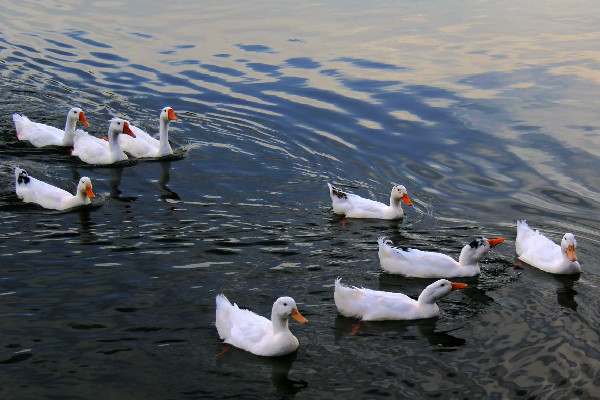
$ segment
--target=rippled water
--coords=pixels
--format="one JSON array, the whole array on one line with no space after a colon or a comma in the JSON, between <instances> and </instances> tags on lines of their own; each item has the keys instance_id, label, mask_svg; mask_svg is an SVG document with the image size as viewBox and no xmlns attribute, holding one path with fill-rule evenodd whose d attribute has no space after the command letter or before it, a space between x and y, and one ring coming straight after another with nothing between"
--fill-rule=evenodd
<instances>
[{"instance_id":1,"label":"rippled water","mask_svg":"<svg viewBox=\"0 0 600 400\"><path fill-rule=\"evenodd\" d=\"M411 398L590 398L600 396L598 288L600 182L598 175L600 121L598 117L600 6L595 3L442 2L306 3L183 2L163 3L10 1L0 15L0 139L2 167L0 174L0 392L3 398L279 398L386 397ZM484 261L481 277L464 279L469 288L442 299L440 319L405 322L364 323L355 337L350 335L356 321L338 315L333 300L333 280L339 275L349 284L416 295L431 281L383 274L377 259L377 237L385 235L399 246L443 251L456 257L461 247L477 235L507 238ZM179 117L169 133L177 155L166 161L136 161L122 167L88 167L62 149L37 149L16 140L10 115L15 111L62 128L67 109L76 105L84 108L92 134L104 135L110 118L118 115L152 132L160 109L171 105ZM301 345L297 353L280 359L263 359L234 348L215 361L222 347L214 326L214 297L221 292L240 305L268 317L274 298L286 294L295 298L308 325L290 324ZM527 267L514 269L515 219L524 219L557 241L567 230L577 235L582 276L556 277ZM12 168L19 165L36 177L70 190L81 175L91 177L97 197L91 208L59 213L20 203L14 193ZM359 194L385 201L394 182L406 185L414 204L403 221L343 221L332 213L326 185L328 181Z\"/></svg>"}]
</instances>

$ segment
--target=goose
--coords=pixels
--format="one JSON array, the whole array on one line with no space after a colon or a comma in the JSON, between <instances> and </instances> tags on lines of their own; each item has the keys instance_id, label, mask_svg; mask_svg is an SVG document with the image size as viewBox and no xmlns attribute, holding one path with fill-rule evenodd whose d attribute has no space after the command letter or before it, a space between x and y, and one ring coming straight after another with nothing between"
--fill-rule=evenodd
<instances>
[{"instance_id":1,"label":"goose","mask_svg":"<svg viewBox=\"0 0 600 400\"><path fill-rule=\"evenodd\" d=\"M19 199L27 203L36 203L47 209L60 210L65 210L74 207L91 204L90 198L95 198L92 188L91 178L85 177L80 178L75 196L64 190L32 177L23 169L17 167L15 170L15 191Z\"/></svg>"},{"instance_id":2,"label":"goose","mask_svg":"<svg viewBox=\"0 0 600 400\"><path fill-rule=\"evenodd\" d=\"M417 301L404 294L353 287L348 287L341 284L341 278L335 279L334 300L339 313L347 317L359 318L363 321L409 320L438 317L440 312L436 302L447 295L452 291L468 287L463 283L454 283L442 278L428 285L421 293Z\"/></svg>"},{"instance_id":3,"label":"goose","mask_svg":"<svg viewBox=\"0 0 600 400\"><path fill-rule=\"evenodd\" d=\"M102 164L110 164L128 159L127 155L121 149L118 139L119 134L126 134L135 138L135 134L131 130L127 121L119 118L113 118L110 122L108 133L108 145L102 140L94 137L84 132L76 132L74 139L74 146L71 154L78 157L83 161L89 164L101 165Z\"/></svg>"},{"instance_id":4,"label":"goose","mask_svg":"<svg viewBox=\"0 0 600 400\"><path fill-rule=\"evenodd\" d=\"M119 139L122 149L136 158L160 157L172 155L173 151L168 140L168 133L170 122L178 119L171 107L164 107L161 111L159 117L159 140L154 138L144 131L132 125L130 127L136 136L136 139L126 136L119 137Z\"/></svg>"},{"instance_id":5,"label":"goose","mask_svg":"<svg viewBox=\"0 0 600 400\"><path fill-rule=\"evenodd\" d=\"M48 125L31 121L25 115L13 114L12 117L17 133L17 138L22 141L28 141L34 146L39 148L52 145L57 146L73 146L73 139L76 129L76 124L78 121L87 126L89 126L84 113L81 108L75 107L70 109L68 113L64 131Z\"/></svg>"},{"instance_id":6,"label":"goose","mask_svg":"<svg viewBox=\"0 0 600 400\"><path fill-rule=\"evenodd\" d=\"M280 297L274 302L270 321L265 318L245 309L240 309L236 303L232 305L222 293L216 296L216 326L219 336L227 343L260 356L282 356L293 352L299 347L299 340L289 331L288 322L290 316L302 324L308 322L298 311L294 300L290 297Z\"/></svg>"},{"instance_id":7,"label":"goose","mask_svg":"<svg viewBox=\"0 0 600 400\"><path fill-rule=\"evenodd\" d=\"M441 253L410 249L404 250L392 246L392 242L384 237L380 237L378 241L378 254L381 267L388 273L399 274L409 277L428 278L439 278L468 277L480 274L480 267L478 262L488 254L491 248L503 242L505 238L489 239L478 237L462 248L458 262L451 257Z\"/></svg>"},{"instance_id":8,"label":"goose","mask_svg":"<svg viewBox=\"0 0 600 400\"><path fill-rule=\"evenodd\" d=\"M581 272L581 268L577 258L576 251L577 243L575 237L572 233L565 233L559 246L546 237L537 230L532 230L528 225L525 220L517 221L517 235L515 245L518 258L522 261L532 266L544 271L555 274L575 274Z\"/></svg>"},{"instance_id":9,"label":"goose","mask_svg":"<svg viewBox=\"0 0 600 400\"><path fill-rule=\"evenodd\" d=\"M400 218L404 217L404 212L399 201L402 200L408 207L413 205L407 193L406 188L402 185L394 185L391 192L389 205L345 192L335 187L329 183L327 183L332 202L333 210L336 214L342 214L349 218L369 218L384 219L388 220Z\"/></svg>"}]
</instances>

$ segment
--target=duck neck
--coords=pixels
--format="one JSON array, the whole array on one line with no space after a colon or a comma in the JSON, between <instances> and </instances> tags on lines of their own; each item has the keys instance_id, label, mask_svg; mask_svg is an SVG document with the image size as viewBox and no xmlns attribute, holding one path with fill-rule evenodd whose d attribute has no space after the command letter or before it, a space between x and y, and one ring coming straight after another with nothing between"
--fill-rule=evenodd
<instances>
[{"instance_id":1,"label":"duck neck","mask_svg":"<svg viewBox=\"0 0 600 400\"><path fill-rule=\"evenodd\" d=\"M65 146L73 146L73 139L75 134L76 126L77 121L69 118L67 118L64 131L65 132L62 138L62 145Z\"/></svg>"},{"instance_id":2,"label":"duck neck","mask_svg":"<svg viewBox=\"0 0 600 400\"><path fill-rule=\"evenodd\" d=\"M275 313L272 313L271 318L274 333L284 332L289 330L288 323L288 319L286 318L282 318L279 316L275 315Z\"/></svg>"},{"instance_id":3,"label":"duck neck","mask_svg":"<svg viewBox=\"0 0 600 400\"><path fill-rule=\"evenodd\" d=\"M390 197L390 207L394 208L401 209L401 205L400 203L401 199L399 198L395 198L392 194Z\"/></svg>"},{"instance_id":4,"label":"duck neck","mask_svg":"<svg viewBox=\"0 0 600 400\"><path fill-rule=\"evenodd\" d=\"M172 154L172 150L168 140L168 133L170 122L167 118L167 120L160 119L159 126L159 156L162 156Z\"/></svg>"},{"instance_id":5,"label":"duck neck","mask_svg":"<svg viewBox=\"0 0 600 400\"><path fill-rule=\"evenodd\" d=\"M118 138L119 132L110 132L109 148L112 162L122 161L128 159L127 155L122 151Z\"/></svg>"},{"instance_id":6,"label":"duck neck","mask_svg":"<svg viewBox=\"0 0 600 400\"><path fill-rule=\"evenodd\" d=\"M467 244L462 250L460 254L459 259L458 261L460 265L464 267L479 268L478 261L480 260L475 259L472 254L470 254Z\"/></svg>"}]
</instances>

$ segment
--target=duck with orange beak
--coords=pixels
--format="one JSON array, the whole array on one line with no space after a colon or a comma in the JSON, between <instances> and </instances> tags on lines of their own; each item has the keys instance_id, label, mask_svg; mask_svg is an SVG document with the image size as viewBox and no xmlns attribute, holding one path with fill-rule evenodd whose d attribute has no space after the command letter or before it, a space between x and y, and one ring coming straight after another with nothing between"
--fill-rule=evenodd
<instances>
[{"instance_id":1,"label":"duck with orange beak","mask_svg":"<svg viewBox=\"0 0 600 400\"><path fill-rule=\"evenodd\" d=\"M515 243L516 252L520 260L534 267L547 272L555 274L574 274L582 272L576 253L577 242L574 235L571 233L564 234L560 246L556 244L537 230L532 230L524 220L522 221L517 221L517 235Z\"/></svg>"},{"instance_id":2,"label":"duck with orange beak","mask_svg":"<svg viewBox=\"0 0 600 400\"><path fill-rule=\"evenodd\" d=\"M478 262L487 255L491 248L503 242L505 238L489 239L478 237L462 248L458 262L451 257L442 253L425 251L410 248L406 250L393 246L391 241L381 236L378 240L379 250L378 254L381 266L387 273L400 274L408 277L429 278L440 278L469 277L479 275L481 271Z\"/></svg>"},{"instance_id":3,"label":"duck with orange beak","mask_svg":"<svg viewBox=\"0 0 600 400\"><path fill-rule=\"evenodd\" d=\"M108 133L108 147L105 141L94 137L86 133L77 131L74 138L74 146L71 154L78 157L85 163L96 165L105 165L127 160L128 156L121 149L118 139L119 134L125 134L135 138L135 135L130 128L128 121L118 118L113 118L110 122Z\"/></svg>"},{"instance_id":4,"label":"duck with orange beak","mask_svg":"<svg viewBox=\"0 0 600 400\"><path fill-rule=\"evenodd\" d=\"M332 207L334 212L349 218L363 218L393 220L404 217L404 211L401 205L401 200L408 206L413 206L406 189L403 185L394 185L391 192L389 205L346 192L328 183L330 197L332 202Z\"/></svg>"},{"instance_id":5,"label":"duck with orange beak","mask_svg":"<svg viewBox=\"0 0 600 400\"><path fill-rule=\"evenodd\" d=\"M72 194L60 188L54 186L30 176L24 169L19 168L15 168L15 191L17 195L23 202L30 203L35 203L47 209L60 210L64 210L76 207L91 204L90 198L95 197L92 188L91 178L85 177L80 178L75 195Z\"/></svg>"},{"instance_id":6,"label":"duck with orange beak","mask_svg":"<svg viewBox=\"0 0 600 400\"><path fill-rule=\"evenodd\" d=\"M293 298L289 297L280 297L274 302L270 320L245 309L241 309L235 304L231 304L223 294L219 294L216 298L216 325L219 336L226 343L260 356L281 356L294 352L299 346L299 340L289 331L288 322L290 317L303 324L309 322L300 313Z\"/></svg>"},{"instance_id":7,"label":"duck with orange beak","mask_svg":"<svg viewBox=\"0 0 600 400\"><path fill-rule=\"evenodd\" d=\"M334 299L337 308L340 313L347 317L359 318L363 321L404 320L409 320L438 317L440 313L439 308L436 302L453 291L466 288L467 284L451 282L445 279L438 280L430 284L422 291L417 301L404 294L353 287L348 287L341 284L341 279L337 278L335 282Z\"/></svg>"}]
</instances>

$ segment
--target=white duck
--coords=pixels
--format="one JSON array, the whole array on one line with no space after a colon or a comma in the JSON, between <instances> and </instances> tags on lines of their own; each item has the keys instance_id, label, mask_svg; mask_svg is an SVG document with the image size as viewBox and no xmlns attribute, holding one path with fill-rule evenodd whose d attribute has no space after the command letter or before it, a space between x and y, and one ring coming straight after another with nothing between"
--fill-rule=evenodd
<instances>
[{"instance_id":1,"label":"white duck","mask_svg":"<svg viewBox=\"0 0 600 400\"><path fill-rule=\"evenodd\" d=\"M75 195L32 177L24 170L17 167L15 170L15 190L18 197L27 203L36 203L47 209L63 210L79 206L91 204L90 198L95 197L92 188L92 184L90 178L86 177L82 177L79 181Z\"/></svg>"},{"instance_id":2,"label":"white duck","mask_svg":"<svg viewBox=\"0 0 600 400\"><path fill-rule=\"evenodd\" d=\"M15 114L11 115L17 132L17 138L22 141L28 141L35 147L42 147L51 145L58 146L73 146L73 139L76 129L76 124L78 121L82 123L86 126L89 126L84 113L80 108L75 107L70 109L68 113L64 130L59 129L45 124L33 122L23 115Z\"/></svg>"},{"instance_id":3,"label":"white duck","mask_svg":"<svg viewBox=\"0 0 600 400\"><path fill-rule=\"evenodd\" d=\"M126 134L135 138L135 134L131 130L127 121L117 118L113 118L110 122L108 133L108 146L106 141L96 138L84 132L76 132L74 139L74 146L71 154L78 157L83 161L89 164L93 164L97 165L104 164L110 164L128 159L127 155L121 149L118 139L119 134Z\"/></svg>"},{"instance_id":4,"label":"white duck","mask_svg":"<svg viewBox=\"0 0 600 400\"><path fill-rule=\"evenodd\" d=\"M390 205L361 197L341 190L328 183L327 182L334 212L338 214L342 214L349 218L373 218L390 220L404 217L404 212L399 201L403 200L406 205L411 206L412 203L407 193L406 188L402 185L394 185L391 192L390 199Z\"/></svg>"},{"instance_id":5,"label":"white duck","mask_svg":"<svg viewBox=\"0 0 600 400\"><path fill-rule=\"evenodd\" d=\"M176 115L171 107L166 107L161 110L159 118L159 141L144 131L132 125L129 126L136 136L135 140L126 136L121 136L119 139L122 149L126 152L137 158L152 157L160 157L172 155L173 151L168 140L168 133L170 122L177 119Z\"/></svg>"},{"instance_id":6,"label":"white duck","mask_svg":"<svg viewBox=\"0 0 600 400\"><path fill-rule=\"evenodd\" d=\"M521 221L517 221L517 235L515 245L518 258L522 261L532 266L547 272L557 274L573 274L581 272L581 267L577 260L576 249L577 243L575 237L572 233L566 233L563 237L560 246L556 244L536 230L532 230L528 225L525 220Z\"/></svg>"},{"instance_id":7,"label":"white duck","mask_svg":"<svg viewBox=\"0 0 600 400\"><path fill-rule=\"evenodd\" d=\"M354 287L347 287L341 284L341 277L335 280L334 298L336 306L341 314L347 317L359 318L365 321L400 320L409 320L435 317L439 316L439 308L436 302L454 290L461 289L468 286L463 283L454 283L444 279L440 279L426 287L421 293L417 301L401 293L388 292Z\"/></svg>"},{"instance_id":8,"label":"white duck","mask_svg":"<svg viewBox=\"0 0 600 400\"><path fill-rule=\"evenodd\" d=\"M504 238L490 239L479 237L463 247L460 254L458 262L446 254L410 249L404 250L392 246L391 241L381 236L378 240L379 249L378 254L381 266L386 272L403 275L408 277L429 278L469 277L480 274L480 267L477 263L488 254L491 248L504 241Z\"/></svg>"},{"instance_id":9,"label":"white duck","mask_svg":"<svg viewBox=\"0 0 600 400\"><path fill-rule=\"evenodd\" d=\"M220 338L227 343L260 356L279 356L291 353L298 348L299 342L289 329L288 324L289 316L301 323L309 322L298 312L294 299L290 297L280 297L275 302L272 309L271 320L244 309L240 309L236 303L232 305L222 293L216 297L216 325Z\"/></svg>"}]
</instances>

